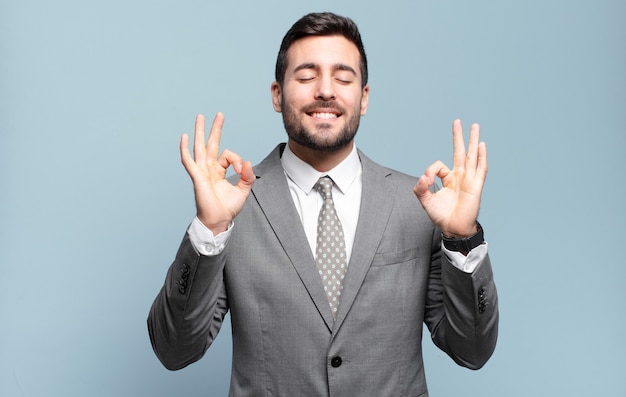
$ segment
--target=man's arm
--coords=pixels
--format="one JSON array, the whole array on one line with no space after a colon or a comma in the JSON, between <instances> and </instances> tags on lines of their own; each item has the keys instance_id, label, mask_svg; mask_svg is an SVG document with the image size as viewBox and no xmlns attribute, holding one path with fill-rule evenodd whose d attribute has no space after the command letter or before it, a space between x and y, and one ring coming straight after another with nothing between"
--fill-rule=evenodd
<instances>
[{"instance_id":1,"label":"man's arm","mask_svg":"<svg viewBox=\"0 0 626 397\"><path fill-rule=\"evenodd\" d=\"M480 126L474 123L470 129L469 143L466 150L460 120L455 120L452 127L453 137L453 168L449 169L443 162L437 161L430 165L414 187L414 192L433 223L439 228L433 237L431 269L430 273L425 320L435 344L450 355L458 364L475 369L482 367L494 351L497 337L498 323L498 312L497 295L490 260L485 246L478 246L468 254L475 257L477 249L482 256L475 267L470 265L471 273L465 272L453 264L441 247L442 233L451 241L473 241L473 236L479 232L477 221L482 192L487 172L487 151L485 143L480 141ZM428 188L434 184L435 176L442 180L442 189L433 192Z\"/></svg>"},{"instance_id":2,"label":"man's arm","mask_svg":"<svg viewBox=\"0 0 626 397\"><path fill-rule=\"evenodd\" d=\"M228 304L223 279L223 270L226 262L225 254L216 252L215 256L201 255L202 250L196 250L186 232L174 261L169 270L163 287L152 305L148 320L148 326L152 345L161 362L169 369L179 369L201 358L216 336L228 309ZM215 236L227 230L243 207L256 178L249 161L243 162L240 156L228 150L218 153L224 118L219 112L213 122L206 145L204 135L205 121L202 115L196 117L193 151L193 158L189 150L187 134L182 135L180 145L181 160L193 183L198 220ZM240 178L234 185L224 178L231 164Z\"/></svg>"},{"instance_id":3,"label":"man's arm","mask_svg":"<svg viewBox=\"0 0 626 397\"><path fill-rule=\"evenodd\" d=\"M223 282L224 255L208 256L198 255L186 232L173 264L169 268L164 285L153 303L148 316L148 329L153 348L157 356L167 369L176 370L184 367L200 359L209 347L219 332L225 315L228 310L228 303Z\"/></svg>"},{"instance_id":4,"label":"man's arm","mask_svg":"<svg viewBox=\"0 0 626 397\"><path fill-rule=\"evenodd\" d=\"M458 364L471 369L480 369L492 355L496 345L499 319L497 290L495 285L489 256L485 245L478 247L481 252L472 252L471 255L479 255L479 262L472 273L464 272L453 265L443 252L437 249L440 245L440 235L433 238L434 255L432 259L426 305L425 322L429 329L433 342L444 351Z\"/></svg>"}]
</instances>

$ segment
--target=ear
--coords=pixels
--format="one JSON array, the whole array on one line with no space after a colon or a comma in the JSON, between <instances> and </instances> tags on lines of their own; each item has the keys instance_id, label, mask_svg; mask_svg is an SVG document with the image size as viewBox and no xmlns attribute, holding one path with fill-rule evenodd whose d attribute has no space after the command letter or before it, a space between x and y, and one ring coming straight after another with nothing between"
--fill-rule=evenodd
<instances>
[{"instance_id":1,"label":"ear","mask_svg":"<svg viewBox=\"0 0 626 397\"><path fill-rule=\"evenodd\" d=\"M273 107L276 112L282 112L282 100L281 89L280 84L276 81L274 81L271 86L271 90L272 100Z\"/></svg>"},{"instance_id":2,"label":"ear","mask_svg":"<svg viewBox=\"0 0 626 397\"><path fill-rule=\"evenodd\" d=\"M368 106L369 86L370 85L366 84L362 91L361 104L361 116L363 116L366 114Z\"/></svg>"}]
</instances>

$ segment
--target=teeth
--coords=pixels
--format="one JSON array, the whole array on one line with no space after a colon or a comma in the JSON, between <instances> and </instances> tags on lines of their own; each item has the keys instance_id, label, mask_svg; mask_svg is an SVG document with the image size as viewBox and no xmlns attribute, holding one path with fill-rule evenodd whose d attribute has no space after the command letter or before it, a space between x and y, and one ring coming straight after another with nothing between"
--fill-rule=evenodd
<instances>
[{"instance_id":1,"label":"teeth","mask_svg":"<svg viewBox=\"0 0 626 397\"><path fill-rule=\"evenodd\" d=\"M312 117L316 118L325 119L332 119L337 117L337 115L333 113L312 113Z\"/></svg>"}]
</instances>

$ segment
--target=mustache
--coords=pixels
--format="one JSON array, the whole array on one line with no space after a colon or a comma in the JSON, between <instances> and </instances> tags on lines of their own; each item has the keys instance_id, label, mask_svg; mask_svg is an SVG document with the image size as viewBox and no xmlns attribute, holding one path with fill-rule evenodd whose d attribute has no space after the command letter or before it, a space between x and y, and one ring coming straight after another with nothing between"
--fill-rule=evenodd
<instances>
[{"instance_id":1,"label":"mustache","mask_svg":"<svg viewBox=\"0 0 626 397\"><path fill-rule=\"evenodd\" d=\"M325 109L331 109L335 110L341 114L346 113L342 107L331 101L316 101L303 107L302 111L306 113L310 113L320 108Z\"/></svg>"}]
</instances>

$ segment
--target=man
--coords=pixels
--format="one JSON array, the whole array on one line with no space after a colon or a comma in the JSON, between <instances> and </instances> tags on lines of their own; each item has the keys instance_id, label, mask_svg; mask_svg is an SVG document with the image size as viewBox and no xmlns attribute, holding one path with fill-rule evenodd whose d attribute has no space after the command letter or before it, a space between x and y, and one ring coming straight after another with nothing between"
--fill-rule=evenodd
<instances>
[{"instance_id":1,"label":"man","mask_svg":"<svg viewBox=\"0 0 626 397\"><path fill-rule=\"evenodd\" d=\"M435 344L459 364L474 369L482 367L495 349L498 319L497 298L490 262L477 219L481 194L487 171L486 145L479 142L479 126L472 125L466 151L460 121L453 122L454 164L452 171L438 160L418 179L377 165L355 148L354 139L361 118L368 108L367 61L358 29L352 20L329 13L306 15L294 24L283 40L276 65L276 81L270 86L274 110L282 113L288 140L254 168L230 150L218 151L224 115L217 113L205 146L203 116L197 116L192 159L186 134L181 139L181 159L193 182L197 211L150 312L148 323L153 349L166 368L177 370L201 358L216 336L226 313L231 310L233 357L230 396L428 396L422 360L422 322L427 325ZM232 165L238 176L226 181L226 169ZM442 179L442 190L433 189L435 177Z\"/></svg>"}]
</instances>

